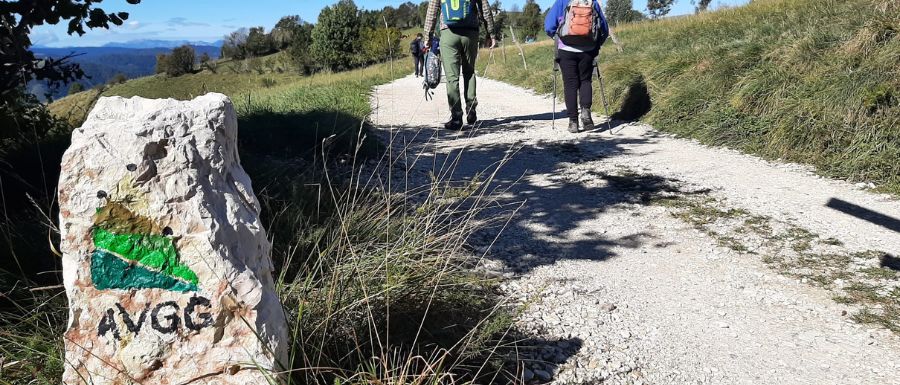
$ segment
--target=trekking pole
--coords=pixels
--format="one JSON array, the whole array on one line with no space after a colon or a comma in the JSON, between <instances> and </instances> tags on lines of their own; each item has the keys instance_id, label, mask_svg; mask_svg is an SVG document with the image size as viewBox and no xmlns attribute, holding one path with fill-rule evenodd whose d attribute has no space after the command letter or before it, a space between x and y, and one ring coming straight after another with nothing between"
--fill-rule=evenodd
<instances>
[{"instance_id":1,"label":"trekking pole","mask_svg":"<svg viewBox=\"0 0 900 385\"><path fill-rule=\"evenodd\" d=\"M607 122L608 130L612 135L611 126L611 122L612 118L609 112L609 107L605 93L605 88L603 80L599 66L599 63L596 63L595 66L600 85L601 89L601 96L607 118Z\"/></svg>"},{"instance_id":2,"label":"trekking pole","mask_svg":"<svg viewBox=\"0 0 900 385\"><path fill-rule=\"evenodd\" d=\"M553 77L553 94L552 99L553 97L552 122L552 127L555 131L556 112L557 94L557 81L558 63L554 60L552 75Z\"/></svg>"},{"instance_id":3,"label":"trekking pole","mask_svg":"<svg viewBox=\"0 0 900 385\"><path fill-rule=\"evenodd\" d=\"M552 129L555 130L556 113L557 93L557 77L559 70L558 51L558 47L557 36L553 36L554 44L554 51L553 53L554 57L552 74L553 78L553 96Z\"/></svg>"}]
</instances>

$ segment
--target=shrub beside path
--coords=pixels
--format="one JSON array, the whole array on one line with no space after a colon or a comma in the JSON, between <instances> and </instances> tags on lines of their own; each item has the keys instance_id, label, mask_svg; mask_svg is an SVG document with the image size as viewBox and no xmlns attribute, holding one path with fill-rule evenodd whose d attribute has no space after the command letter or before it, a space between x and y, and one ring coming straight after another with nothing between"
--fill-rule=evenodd
<instances>
[{"instance_id":1,"label":"shrub beside path","mask_svg":"<svg viewBox=\"0 0 900 385\"><path fill-rule=\"evenodd\" d=\"M437 129L448 115L442 86L435 91L435 101L424 102L419 79L408 77L377 88L372 98L375 130L390 146L400 180L411 188L437 174L453 180L480 180L500 166L491 185L508 205L495 209L498 216L519 207L504 229L487 229L471 240L474 250L485 254L509 280L503 285L511 301L527 304L516 324L524 332L554 343L522 347L520 374L530 382L644 384L900 384L900 276L900 228L900 203L893 197L869 192L849 183L817 177L807 166L769 162L726 149L712 148L662 134L642 124L614 124L611 132L600 123L597 130L576 134L567 133L563 118L551 129L551 99L523 89L487 79L479 79L480 123L473 129L457 133Z\"/></svg>"}]
</instances>

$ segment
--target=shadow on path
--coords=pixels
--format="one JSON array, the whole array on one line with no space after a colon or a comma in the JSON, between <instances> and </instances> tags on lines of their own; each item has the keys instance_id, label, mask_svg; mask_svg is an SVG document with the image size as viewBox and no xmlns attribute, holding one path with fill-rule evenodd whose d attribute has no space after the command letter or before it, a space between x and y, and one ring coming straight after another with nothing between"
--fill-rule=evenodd
<instances>
[{"instance_id":1,"label":"shadow on path","mask_svg":"<svg viewBox=\"0 0 900 385\"><path fill-rule=\"evenodd\" d=\"M394 133L402 136L409 140L416 140L424 143L423 138L429 137L434 138L450 138L454 139L479 137L485 135L506 132L515 132L533 129L540 125L550 126L553 121L553 114L548 112L538 114L517 116L495 119L480 120L473 125L466 125L464 129L459 131L452 131L438 128L438 125L432 126L398 125L392 126ZM582 131L578 134L598 134L606 132L616 132L631 123L630 121L615 119L610 120L596 120L593 128ZM561 121L557 122L556 128L562 134L567 134L565 123L563 120L567 111L563 110L555 115ZM655 133L648 133L648 138L654 138L659 135Z\"/></svg>"},{"instance_id":2,"label":"shadow on path","mask_svg":"<svg viewBox=\"0 0 900 385\"><path fill-rule=\"evenodd\" d=\"M826 207L836 210L896 232L900 233L900 219L895 218L837 198L832 198L826 203Z\"/></svg>"},{"instance_id":3,"label":"shadow on path","mask_svg":"<svg viewBox=\"0 0 900 385\"><path fill-rule=\"evenodd\" d=\"M628 204L649 205L655 197L682 193L671 179L608 167L603 170L587 167L571 168L575 164L599 160L628 152L628 146L649 142L652 138L617 138L588 134L572 141L550 140L481 144L469 148L467 140L491 131L480 129L457 133L425 127L410 127L394 132L394 141L407 145L402 168L413 167L445 181L471 181L475 176L482 183L486 176L496 172L495 177L481 187L487 192L501 195L497 205L484 211L483 216L491 218L502 217L521 206L504 229L494 226L480 231L469 241L478 249L490 248L491 256L505 261L511 270L523 272L564 259L605 260L617 256L620 248L635 249L653 241L653 236L641 231L615 237L606 235L607 230L590 223L615 206Z\"/></svg>"}]
</instances>

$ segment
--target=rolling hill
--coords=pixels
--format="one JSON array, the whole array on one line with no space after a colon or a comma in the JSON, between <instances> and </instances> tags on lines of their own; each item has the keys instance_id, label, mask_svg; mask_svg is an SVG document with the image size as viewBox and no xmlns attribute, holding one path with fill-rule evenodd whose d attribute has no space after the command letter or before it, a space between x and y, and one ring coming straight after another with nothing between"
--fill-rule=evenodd
<instances>
[{"instance_id":1,"label":"rolling hill","mask_svg":"<svg viewBox=\"0 0 900 385\"><path fill-rule=\"evenodd\" d=\"M70 55L76 55L70 60L80 65L88 77L79 82L86 88L92 88L98 85L106 83L117 74L123 74L129 78L136 78L153 74L156 61L156 55L170 52L173 44L177 46L179 42L153 41L141 41L123 44L126 46L111 45L99 47L70 47L58 48L38 47L33 50L38 57L49 57L58 58ZM68 88L52 89L42 82L31 81L28 88L31 93L43 98L49 93L54 100L66 95ZM199 56L205 53L213 57L219 57L220 45L194 45L195 53ZM148 44L160 45L152 48L140 47Z\"/></svg>"}]
</instances>

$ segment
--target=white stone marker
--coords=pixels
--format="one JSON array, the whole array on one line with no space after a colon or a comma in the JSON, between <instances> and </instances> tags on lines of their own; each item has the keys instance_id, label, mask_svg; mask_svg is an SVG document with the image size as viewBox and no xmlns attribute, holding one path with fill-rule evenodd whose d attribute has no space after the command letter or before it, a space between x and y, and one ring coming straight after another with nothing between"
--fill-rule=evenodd
<instances>
[{"instance_id":1,"label":"white stone marker","mask_svg":"<svg viewBox=\"0 0 900 385\"><path fill-rule=\"evenodd\" d=\"M65 384L264 384L285 360L287 341L286 319L273 285L271 248L259 217L260 207L238 158L236 117L232 104L224 94L208 94L189 101L110 97L99 100L82 127L73 132L71 145L63 157L59 193L64 282L69 301L69 325L64 337L66 352Z\"/></svg>"}]
</instances>

